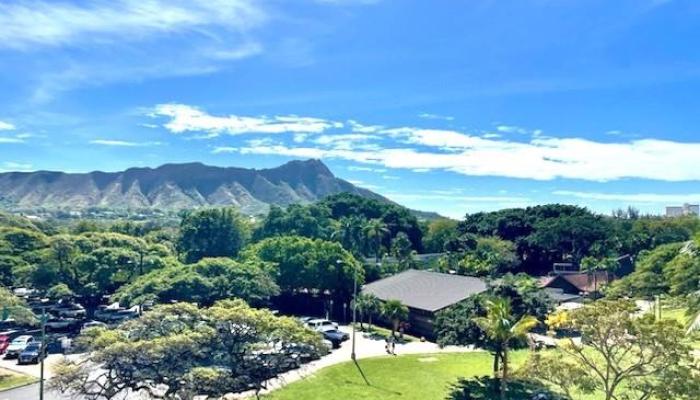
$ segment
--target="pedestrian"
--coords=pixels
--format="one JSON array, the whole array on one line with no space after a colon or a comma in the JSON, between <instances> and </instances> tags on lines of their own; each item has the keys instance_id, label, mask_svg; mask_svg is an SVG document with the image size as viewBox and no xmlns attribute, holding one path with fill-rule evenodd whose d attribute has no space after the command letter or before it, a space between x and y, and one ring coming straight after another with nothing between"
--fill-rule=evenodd
<instances>
[{"instance_id":1,"label":"pedestrian","mask_svg":"<svg viewBox=\"0 0 700 400\"><path fill-rule=\"evenodd\" d=\"M391 351L390 338L388 335L385 340L385 350L387 354L391 354Z\"/></svg>"},{"instance_id":2,"label":"pedestrian","mask_svg":"<svg viewBox=\"0 0 700 400\"><path fill-rule=\"evenodd\" d=\"M389 342L389 346L390 354L396 356L395 349L396 341L393 335L390 338Z\"/></svg>"}]
</instances>

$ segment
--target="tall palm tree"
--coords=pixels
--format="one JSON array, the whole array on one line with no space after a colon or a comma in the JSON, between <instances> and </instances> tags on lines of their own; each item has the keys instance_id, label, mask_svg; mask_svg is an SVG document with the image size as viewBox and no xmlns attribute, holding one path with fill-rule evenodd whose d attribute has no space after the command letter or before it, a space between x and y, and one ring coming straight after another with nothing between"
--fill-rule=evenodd
<instances>
[{"instance_id":1,"label":"tall palm tree","mask_svg":"<svg viewBox=\"0 0 700 400\"><path fill-rule=\"evenodd\" d=\"M360 253L358 244L364 223L364 218L354 216L349 217L342 217L334 227L334 231L331 235L332 239L339 241L344 248L356 255Z\"/></svg>"},{"instance_id":2,"label":"tall palm tree","mask_svg":"<svg viewBox=\"0 0 700 400\"><path fill-rule=\"evenodd\" d=\"M408 317L409 311L407 307L398 300L387 300L382 306L381 312L384 317L391 321L392 325L392 329L391 333L392 337L395 337L395 332L399 329L400 321L405 321Z\"/></svg>"},{"instance_id":3,"label":"tall palm tree","mask_svg":"<svg viewBox=\"0 0 700 400\"><path fill-rule=\"evenodd\" d=\"M363 227L363 232L365 237L370 240L374 239L375 260L378 265L380 257L381 249L381 245L382 241L386 236L389 232L388 225L378 218L369 220Z\"/></svg>"},{"instance_id":4,"label":"tall palm tree","mask_svg":"<svg viewBox=\"0 0 700 400\"><path fill-rule=\"evenodd\" d=\"M373 314L379 312L381 306L381 302L375 295L368 293L364 293L357 296L357 303L352 305L357 307L357 311L359 312L360 316L360 329L364 330L363 324L365 317L368 317L370 328L371 329L372 322L372 318Z\"/></svg>"},{"instance_id":5,"label":"tall palm tree","mask_svg":"<svg viewBox=\"0 0 700 400\"><path fill-rule=\"evenodd\" d=\"M508 377L508 358L509 344L514 340L524 338L530 330L534 328L538 323L537 318L530 316L524 316L516 321L512 313L510 300L506 298L496 298L487 302L487 316L474 318L473 320L485 333L488 339L492 341L495 348L494 365L494 378L498 378L498 370L499 358L501 362L500 397L505 400L506 390L506 385Z\"/></svg>"}]
</instances>

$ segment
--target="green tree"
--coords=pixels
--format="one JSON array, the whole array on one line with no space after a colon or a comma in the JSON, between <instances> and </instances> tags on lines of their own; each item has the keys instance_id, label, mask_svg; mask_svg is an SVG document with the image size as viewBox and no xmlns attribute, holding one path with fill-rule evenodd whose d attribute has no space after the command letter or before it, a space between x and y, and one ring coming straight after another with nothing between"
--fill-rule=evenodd
<instances>
[{"instance_id":1,"label":"green tree","mask_svg":"<svg viewBox=\"0 0 700 400\"><path fill-rule=\"evenodd\" d=\"M362 229L365 237L373 244L375 256L375 262L378 264L381 258L382 246L382 242L384 238L389 232L387 225L380 219L371 219L366 223Z\"/></svg>"},{"instance_id":2,"label":"green tree","mask_svg":"<svg viewBox=\"0 0 700 400\"><path fill-rule=\"evenodd\" d=\"M31 325L35 325L38 321L36 316L24 300L14 295L9 289L0 286L0 312L2 312L2 320L13 319L17 322Z\"/></svg>"},{"instance_id":3,"label":"green tree","mask_svg":"<svg viewBox=\"0 0 700 400\"><path fill-rule=\"evenodd\" d=\"M458 225L458 221L445 218L440 218L430 222L427 226L427 231L423 238L425 251L429 253L439 253L447 250L445 245L459 237Z\"/></svg>"},{"instance_id":4,"label":"green tree","mask_svg":"<svg viewBox=\"0 0 700 400\"><path fill-rule=\"evenodd\" d=\"M411 246L411 242L406 234L400 231L392 241L391 249L392 253L397 260L400 270L404 270L411 267L413 251Z\"/></svg>"},{"instance_id":5,"label":"green tree","mask_svg":"<svg viewBox=\"0 0 700 400\"><path fill-rule=\"evenodd\" d=\"M51 299L55 301L60 300L71 299L75 295L73 291L64 283L60 283L53 286L47 291L46 296Z\"/></svg>"},{"instance_id":6,"label":"green tree","mask_svg":"<svg viewBox=\"0 0 700 400\"><path fill-rule=\"evenodd\" d=\"M474 321L486 334L487 338L493 342L495 351L494 362L494 379L498 369L499 359L501 362L501 382L500 395L501 399L505 399L509 368L509 361L508 356L510 344L512 341L524 338L538 323L537 319L532 316L524 316L516 320L513 316L509 299L504 298L497 298L488 301L486 306L487 312L486 317L476 317Z\"/></svg>"},{"instance_id":7,"label":"green tree","mask_svg":"<svg viewBox=\"0 0 700 400\"><path fill-rule=\"evenodd\" d=\"M359 314L360 322L360 329L364 331L363 322L366 316L368 319L371 330L372 328L372 316L380 312L382 304L381 302L375 295L367 293L362 293L357 296L357 299L350 305L357 308L356 309Z\"/></svg>"},{"instance_id":8,"label":"green tree","mask_svg":"<svg viewBox=\"0 0 700 400\"><path fill-rule=\"evenodd\" d=\"M270 267L262 263L253 261L240 262L225 258L205 258L194 264L184 265L174 262L165 267L153 271L121 287L114 295L113 299L127 305L134 305L141 304L149 300L155 300L161 302L184 301L194 302L207 306L212 304L216 301L231 298L240 298L252 304L259 305L268 301L270 297L279 294L279 289L269 271Z\"/></svg>"},{"instance_id":9,"label":"green tree","mask_svg":"<svg viewBox=\"0 0 700 400\"><path fill-rule=\"evenodd\" d=\"M559 351L533 357L526 364L525 374L538 381L555 386L570 395L577 393L590 393L601 394L605 400L624 399L628 400L669 399L687 400L696 399L700 389L700 370L688 344L683 327L675 320L656 320L652 314L638 316L633 302L600 300L588 306L570 313L570 328L580 332L585 339L586 346L569 339L559 346Z\"/></svg>"},{"instance_id":10,"label":"green tree","mask_svg":"<svg viewBox=\"0 0 700 400\"><path fill-rule=\"evenodd\" d=\"M407 320L409 315L409 311L407 307L398 300L387 300L382 304L381 309L381 313L385 318L391 322L392 329L391 332L392 337L396 336L395 334L398 330L401 322Z\"/></svg>"},{"instance_id":11,"label":"green tree","mask_svg":"<svg viewBox=\"0 0 700 400\"><path fill-rule=\"evenodd\" d=\"M254 388L258 393L267 381L303 362L317 358L325 352L319 335L291 318L275 316L268 310L250 308L242 300L229 300L215 303L211 308L202 309L188 303L158 306L138 319L130 321L113 329L98 328L90 330L77 341L85 356L78 360L65 360L55 367L56 373L51 382L52 387L68 395L110 399L128 392L144 394L154 398L181 399L199 396L218 398L228 393L240 393Z\"/></svg>"},{"instance_id":12,"label":"green tree","mask_svg":"<svg viewBox=\"0 0 700 400\"><path fill-rule=\"evenodd\" d=\"M235 257L245 244L248 239L250 231L248 224L234 208L211 208L185 213L180 225L180 236L178 242L178 249L186 263L196 262L205 257Z\"/></svg>"},{"instance_id":13,"label":"green tree","mask_svg":"<svg viewBox=\"0 0 700 400\"><path fill-rule=\"evenodd\" d=\"M321 291L327 290L337 297L347 301L352 293L354 273L357 275L359 285L364 281L364 272L351 253L344 249L339 243L296 236L283 236L269 238L248 247L242 254L242 259L253 260L259 260L274 265L273 272L277 283L282 290L289 292L300 289L313 289Z\"/></svg>"}]
</instances>

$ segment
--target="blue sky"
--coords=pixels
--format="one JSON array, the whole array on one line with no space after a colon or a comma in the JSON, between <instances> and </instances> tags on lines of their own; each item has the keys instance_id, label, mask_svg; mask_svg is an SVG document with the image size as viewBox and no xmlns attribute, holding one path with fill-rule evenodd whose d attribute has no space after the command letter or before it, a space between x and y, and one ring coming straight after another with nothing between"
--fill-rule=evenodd
<instances>
[{"instance_id":1,"label":"blue sky","mask_svg":"<svg viewBox=\"0 0 700 400\"><path fill-rule=\"evenodd\" d=\"M200 0L115 0L111 1L5 0L0 3L0 170L114 171L134 166L156 166L169 162L200 161L214 165L265 168L298 158L321 158L339 176L412 207L457 217L469 212L554 202L581 204L602 213L631 204L649 213L661 213L665 205L700 201L700 47L700 2L676 0L498 0L442 1L354 0Z\"/></svg>"}]
</instances>

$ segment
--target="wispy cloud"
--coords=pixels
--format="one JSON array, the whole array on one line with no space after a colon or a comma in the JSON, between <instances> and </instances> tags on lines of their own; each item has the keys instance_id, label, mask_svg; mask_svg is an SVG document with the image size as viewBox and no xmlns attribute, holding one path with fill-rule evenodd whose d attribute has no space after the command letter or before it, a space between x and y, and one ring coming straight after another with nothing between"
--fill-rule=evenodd
<instances>
[{"instance_id":1,"label":"wispy cloud","mask_svg":"<svg viewBox=\"0 0 700 400\"><path fill-rule=\"evenodd\" d=\"M0 144L4 143L13 144L20 143L24 143L24 139L16 137L8 137L0 136Z\"/></svg>"},{"instance_id":2,"label":"wispy cloud","mask_svg":"<svg viewBox=\"0 0 700 400\"><path fill-rule=\"evenodd\" d=\"M315 147L291 147L284 145L242 147L239 151L245 154L275 154L296 157L335 158L392 168L410 169L414 171L447 170L466 175L493 176L542 180L561 178L578 179L592 181L608 181L626 178L640 178L664 181L685 181L700 180L700 171L696 168L697 156L700 152L700 143L685 143L652 139L615 143L603 143L581 138L534 138L527 143L490 139L449 131L415 129L403 131L402 135L397 135L399 146L374 150L331 149ZM400 147L401 142L422 147Z\"/></svg>"},{"instance_id":3,"label":"wispy cloud","mask_svg":"<svg viewBox=\"0 0 700 400\"><path fill-rule=\"evenodd\" d=\"M0 131L1 131L13 130L17 128L12 124L7 122L1 121L0 122Z\"/></svg>"},{"instance_id":4,"label":"wispy cloud","mask_svg":"<svg viewBox=\"0 0 700 400\"><path fill-rule=\"evenodd\" d=\"M150 114L154 117L165 117L170 118L163 126L171 132L177 134L187 132L207 132L213 137L223 133L234 135L253 133L273 134L280 133L320 133L332 128L339 128L344 125L339 122L330 121L318 118L293 116L276 116L272 117L262 116L255 117L234 115L224 116L215 116L192 106L181 104L161 104L156 106Z\"/></svg>"},{"instance_id":5,"label":"wispy cloud","mask_svg":"<svg viewBox=\"0 0 700 400\"><path fill-rule=\"evenodd\" d=\"M139 142L119 140L100 139L90 140L91 144L104 146L119 147L141 147L158 146L163 144L162 142L152 141L143 142Z\"/></svg>"},{"instance_id":6,"label":"wispy cloud","mask_svg":"<svg viewBox=\"0 0 700 400\"><path fill-rule=\"evenodd\" d=\"M387 168L406 169L416 172L439 170L474 176L490 176L542 180L561 178L603 182L626 178L638 178L665 181L687 181L700 180L700 171L697 167L697 156L700 152L700 142L680 142L656 139L622 140L615 142L600 142L584 138L544 136L541 131L506 125L497 126L497 132L528 134L527 140L506 138L495 135L474 134L445 129L368 125L352 120L345 123L306 116L215 116L193 106L181 104L162 104L155 107L151 115L157 117L167 117L164 127L174 133L193 132L215 137L223 133L232 135L249 134L275 134L278 139L252 142L242 146L219 146L213 149L215 153L234 152L245 154L264 154L308 158L336 158L367 165L371 168ZM295 135L319 134L311 139Z\"/></svg>"},{"instance_id":7,"label":"wispy cloud","mask_svg":"<svg viewBox=\"0 0 700 400\"><path fill-rule=\"evenodd\" d=\"M700 193L667 194L659 193L610 193L588 192L557 190L552 192L553 195L577 198L578 199L583 199L599 201L611 201L633 203L654 203L670 205L673 204L683 204L689 202L700 202Z\"/></svg>"},{"instance_id":8,"label":"wispy cloud","mask_svg":"<svg viewBox=\"0 0 700 400\"><path fill-rule=\"evenodd\" d=\"M33 169L33 165L29 163L23 163L8 161L1 163L0 172L21 171L19 172L30 171Z\"/></svg>"},{"instance_id":9,"label":"wispy cloud","mask_svg":"<svg viewBox=\"0 0 700 400\"><path fill-rule=\"evenodd\" d=\"M30 50L38 46L63 46L89 42L102 44L114 41L122 42L126 40L143 41L152 36L170 34L177 32L200 32L204 34L207 28L214 26L234 30L246 29L261 23L266 17L253 1L245 0L121 0L72 3L46 0L42 1L0 2L0 47L6 47Z\"/></svg>"},{"instance_id":10,"label":"wispy cloud","mask_svg":"<svg viewBox=\"0 0 700 400\"><path fill-rule=\"evenodd\" d=\"M268 22L268 13L261 3L249 0L127 0L76 2L41 0L0 2L0 51L12 52L18 57L27 57L26 68L22 72L33 89L29 99L36 104L53 100L58 94L78 88L100 86L116 82L130 82L152 79L209 74L220 70L234 61L260 54L264 48L252 31Z\"/></svg>"},{"instance_id":11,"label":"wispy cloud","mask_svg":"<svg viewBox=\"0 0 700 400\"><path fill-rule=\"evenodd\" d=\"M450 121L454 120L454 117L431 113L421 113L417 116L420 118L432 120L441 120Z\"/></svg>"},{"instance_id":12,"label":"wispy cloud","mask_svg":"<svg viewBox=\"0 0 700 400\"><path fill-rule=\"evenodd\" d=\"M351 171L358 171L369 172L382 173L387 172L387 169L383 168L375 168L364 166L348 166L347 169Z\"/></svg>"}]
</instances>

